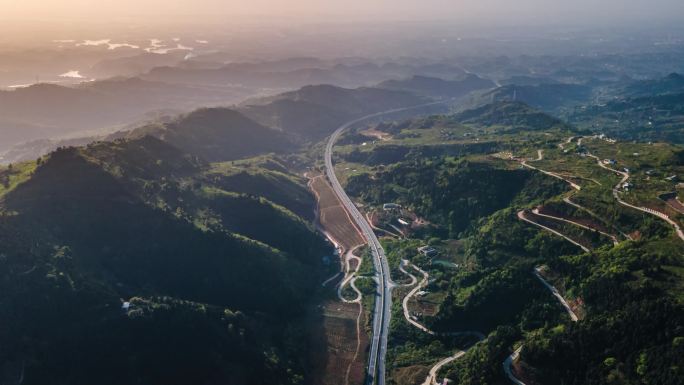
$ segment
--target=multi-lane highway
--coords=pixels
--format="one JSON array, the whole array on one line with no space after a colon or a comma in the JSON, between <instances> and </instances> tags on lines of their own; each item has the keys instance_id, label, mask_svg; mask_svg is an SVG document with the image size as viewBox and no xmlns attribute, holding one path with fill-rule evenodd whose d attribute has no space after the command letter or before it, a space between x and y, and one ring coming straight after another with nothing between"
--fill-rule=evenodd
<instances>
[{"instance_id":1,"label":"multi-lane highway","mask_svg":"<svg viewBox=\"0 0 684 385\"><path fill-rule=\"evenodd\" d=\"M390 275L390 270L381 245L369 223L356 207L343 189L336 176L332 161L332 149L339 136L347 129L356 124L376 118L395 113L445 103L441 101L411 107L389 110L365 116L346 123L333 132L326 145L324 157L327 177L335 193L359 228L366 239L371 252L376 273L377 285L373 322L373 334L371 342L368 366L368 384L385 385L385 360L391 311L391 291L393 284Z\"/></svg>"}]
</instances>

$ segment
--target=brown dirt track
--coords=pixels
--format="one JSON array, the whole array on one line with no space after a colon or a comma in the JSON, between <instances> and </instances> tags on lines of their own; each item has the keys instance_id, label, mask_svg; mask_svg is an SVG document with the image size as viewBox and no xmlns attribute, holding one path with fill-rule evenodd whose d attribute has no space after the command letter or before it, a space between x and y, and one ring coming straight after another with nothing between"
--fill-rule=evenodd
<instances>
[{"instance_id":1,"label":"brown dirt track","mask_svg":"<svg viewBox=\"0 0 684 385\"><path fill-rule=\"evenodd\" d=\"M360 303L345 303L336 299L328 302L323 307L322 322L316 326L316 331L312 331L312 336L316 335L312 342L318 345L314 350L312 358L315 364L312 383L316 385L362 385L365 379L365 369L367 357L368 336L363 328L363 317L364 313ZM365 240L341 204L324 175L309 173L309 186L316 196L317 202L318 221L320 226L343 250L341 254L345 256L345 251L352 250L358 246L365 244ZM355 267L355 261L351 259L350 264L353 271Z\"/></svg>"},{"instance_id":2,"label":"brown dirt track","mask_svg":"<svg viewBox=\"0 0 684 385\"><path fill-rule=\"evenodd\" d=\"M360 354L356 355L357 345L357 318L359 314L359 303L345 303L334 301L326 304L324 308L322 329L325 337L325 351L317 357L320 373L316 376L314 384L319 385L343 385L349 369L349 385L362 385L365 379L365 367L366 359L365 348L368 344L368 336L363 330L360 334L361 340Z\"/></svg>"}]
</instances>

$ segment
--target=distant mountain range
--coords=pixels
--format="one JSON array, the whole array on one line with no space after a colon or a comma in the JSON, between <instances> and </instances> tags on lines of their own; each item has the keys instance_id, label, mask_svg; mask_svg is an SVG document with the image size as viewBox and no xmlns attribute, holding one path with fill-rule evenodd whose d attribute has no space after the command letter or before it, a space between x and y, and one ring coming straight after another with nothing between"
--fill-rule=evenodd
<instances>
[{"instance_id":1,"label":"distant mountain range","mask_svg":"<svg viewBox=\"0 0 684 385\"><path fill-rule=\"evenodd\" d=\"M414 76L410 78L402 80L391 80L380 83L377 87L386 89L410 92L420 95L431 97L444 98L457 98L465 96L474 91L495 88L496 86L494 82L488 79L484 79L476 75L471 74L460 80L445 80L438 78L422 76Z\"/></svg>"},{"instance_id":2,"label":"distant mountain range","mask_svg":"<svg viewBox=\"0 0 684 385\"><path fill-rule=\"evenodd\" d=\"M497 126L503 126L517 128L523 128L535 130L542 130L566 126L562 121L524 103L517 101L500 101L477 108L454 114L452 118L461 123L474 124L486 127Z\"/></svg>"},{"instance_id":3,"label":"distant mountain range","mask_svg":"<svg viewBox=\"0 0 684 385\"><path fill-rule=\"evenodd\" d=\"M477 96L470 102L472 106L476 106L499 101L519 101L548 112L557 112L558 109L567 108L578 104L590 102L593 89L591 86L574 84L561 84L557 83L549 84L544 83L533 85L521 85L513 84L503 86Z\"/></svg>"},{"instance_id":4,"label":"distant mountain range","mask_svg":"<svg viewBox=\"0 0 684 385\"><path fill-rule=\"evenodd\" d=\"M92 140L107 139L110 133L130 128L137 122L156 121L162 116L174 115L207 106L228 106L259 93L255 89L232 85L216 86L213 81L186 83L181 79L173 77L165 78L173 83L136 77L104 80L68 87L51 84L40 84L11 91L0 91L0 155L5 163L33 158L61 145L80 145ZM375 87L348 89L331 85L308 86L269 97L252 98L235 107L246 116L262 125L296 135L298 141L316 140L328 134L333 127L351 118L388 109L419 104L431 98L457 97L465 95L474 90L491 88L491 81L472 76L453 81L423 76L385 82ZM235 64L221 68L233 71L249 71L258 79L263 79L266 70L285 69L308 63L313 59L263 63L254 69L246 64ZM364 64L357 68L376 68L371 65ZM301 80L306 84L311 84L311 78ZM435 72L449 68L434 67ZM182 73L187 69L174 68ZM401 73L407 69L396 69Z\"/></svg>"},{"instance_id":5,"label":"distant mountain range","mask_svg":"<svg viewBox=\"0 0 684 385\"><path fill-rule=\"evenodd\" d=\"M261 125L234 110L223 108L209 108L198 110L165 123L152 124L135 129L125 135L129 138L142 137L146 135L154 136L188 153L195 154L210 162L224 161L249 157L254 155L272 152L281 152L286 149L292 150L296 147L284 133Z\"/></svg>"},{"instance_id":6,"label":"distant mountain range","mask_svg":"<svg viewBox=\"0 0 684 385\"><path fill-rule=\"evenodd\" d=\"M401 64L392 62L378 64L365 60L333 60L327 61L314 58L293 58L282 60L260 62L232 63L226 64L203 62L198 59L185 62L175 66L166 66L154 68L142 75L145 79L173 83L222 85L236 85L252 88L289 89L318 84L329 84L344 87L370 86L389 79L405 78L415 75L438 77L449 79L460 78L466 74L460 67L444 64L416 65Z\"/></svg>"},{"instance_id":7,"label":"distant mountain range","mask_svg":"<svg viewBox=\"0 0 684 385\"><path fill-rule=\"evenodd\" d=\"M678 93L684 93L684 76L677 73L673 73L665 77L659 79L638 81L628 85L624 89L625 95L629 97L649 96Z\"/></svg>"},{"instance_id":8,"label":"distant mountain range","mask_svg":"<svg viewBox=\"0 0 684 385\"><path fill-rule=\"evenodd\" d=\"M135 135L145 132L173 141L185 150L199 153L211 160L233 159L248 155L280 151L302 143L320 140L345 121L374 112L424 103L432 98L459 98L457 110L476 109L494 102L518 101L576 122L590 120L589 112L600 114L601 105L594 106L596 95L604 99L619 95L619 99L610 102L607 110L639 105L642 112L647 106L668 110L666 98L647 99L651 96L682 93L684 81L682 75L672 74L664 78L644 81L627 80L606 85L565 84L556 82L524 85L511 84L496 88L492 81L471 74L457 81L425 76L417 76L381 82L377 86L351 89L328 85L307 86L272 96L252 98L230 108L245 116L239 119L234 114L216 109L159 121L159 115L175 115L181 111L207 105L226 105L254 94L249 89L206 85L174 84L136 78L108 80L88 83L75 88L44 84L0 93L0 144L0 152L5 163L30 159L60 146L85 144L92 141L127 137L126 133L110 133L137 128L129 122L144 120L152 122L137 130ZM325 65L317 59L300 58L249 65L238 63L220 68L261 74L308 65ZM190 132L196 128L208 130L211 125L214 134L226 136L216 143L197 143ZM109 126L109 133L72 135L76 132ZM248 145L238 144L233 139L237 134L251 138ZM668 130L676 126L678 119L667 121ZM68 133L69 139L47 139ZM161 111L153 115L145 112L152 110ZM203 114L203 119L193 120ZM583 110L572 111L582 106ZM192 127L200 122L201 127Z\"/></svg>"},{"instance_id":9,"label":"distant mountain range","mask_svg":"<svg viewBox=\"0 0 684 385\"><path fill-rule=\"evenodd\" d=\"M4 162L13 162L32 159L60 146L81 145L97 140L138 137L148 134L162 139L184 150L201 156L210 161L226 160L287 149L291 150L296 145L320 140L346 121L374 112L426 103L429 99L412 93L374 88L349 89L326 85L304 87L299 90L268 97L253 99L233 107L202 109L173 118L153 121L140 127L133 127L110 134L90 135L65 140L38 140L14 147L3 155ZM81 90L66 89L80 96ZM57 91L64 92L61 86ZM104 89L106 85L97 85Z\"/></svg>"},{"instance_id":10,"label":"distant mountain range","mask_svg":"<svg viewBox=\"0 0 684 385\"><path fill-rule=\"evenodd\" d=\"M115 79L86 83L76 87L68 87L51 84L39 84L10 91L0 91L0 151L5 150L15 144L41 138L52 138L81 131L118 127L150 117L150 112L157 110L172 111L183 111L209 105L228 105L254 94L238 87L203 87L183 85L176 85L133 78L126 79Z\"/></svg>"},{"instance_id":11,"label":"distant mountain range","mask_svg":"<svg viewBox=\"0 0 684 385\"><path fill-rule=\"evenodd\" d=\"M306 86L296 91L288 92L271 97L249 100L240 105L240 110L246 115L263 124L296 136L299 140L308 141L317 141L328 135L338 126L351 119L376 112L426 103L429 99L408 92L389 90L378 88L365 88L349 89L325 85L318 86Z\"/></svg>"}]
</instances>

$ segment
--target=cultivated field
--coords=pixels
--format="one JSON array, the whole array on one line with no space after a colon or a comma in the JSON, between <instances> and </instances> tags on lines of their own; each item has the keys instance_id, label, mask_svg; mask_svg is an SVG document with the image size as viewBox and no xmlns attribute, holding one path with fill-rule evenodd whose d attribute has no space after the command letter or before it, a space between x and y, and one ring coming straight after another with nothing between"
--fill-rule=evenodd
<instances>
[{"instance_id":1,"label":"cultivated field","mask_svg":"<svg viewBox=\"0 0 684 385\"><path fill-rule=\"evenodd\" d=\"M325 304L323 310L322 336L314 358L320 371L314 377L314 385L362 385L365 379L365 368L367 359L368 335L365 331L368 316L367 311L363 311L362 303L345 303L336 299ZM318 219L320 226L343 250L341 255L345 255L345 251L351 250L366 243L358 229L350 218L327 181L324 175L318 173L309 175L310 180L309 185L316 196ZM349 264L350 271L356 270L357 259L350 259Z\"/></svg>"},{"instance_id":2,"label":"cultivated field","mask_svg":"<svg viewBox=\"0 0 684 385\"><path fill-rule=\"evenodd\" d=\"M350 250L357 246L365 243L356 226L351 220L330 186L323 175L312 176L310 182L310 186L316 195L318 203L319 222L322 228L345 250Z\"/></svg>"},{"instance_id":3,"label":"cultivated field","mask_svg":"<svg viewBox=\"0 0 684 385\"><path fill-rule=\"evenodd\" d=\"M366 350L368 343L367 334L363 332L359 333L360 341L357 340L357 319L359 315L359 303L344 303L336 301L325 304L323 327L325 335L326 350L325 356L318 358L325 361L325 368L323 376L315 383L319 385L361 385L365 378Z\"/></svg>"}]
</instances>

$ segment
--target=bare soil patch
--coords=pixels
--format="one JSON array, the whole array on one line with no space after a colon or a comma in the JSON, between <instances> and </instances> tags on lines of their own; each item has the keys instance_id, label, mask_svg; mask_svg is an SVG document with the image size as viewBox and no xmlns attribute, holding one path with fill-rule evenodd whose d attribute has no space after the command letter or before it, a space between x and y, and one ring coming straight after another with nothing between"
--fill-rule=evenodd
<instances>
[{"instance_id":1,"label":"bare soil patch","mask_svg":"<svg viewBox=\"0 0 684 385\"><path fill-rule=\"evenodd\" d=\"M368 338L365 332L360 333L361 343L358 355L357 354L357 318L359 314L359 304L351 303L343 303L335 301L324 304L322 330L323 338L318 349L313 349L317 356L313 358L319 362L320 374L314 377L314 385L343 385L349 369L349 385L362 385L365 379L365 365L367 358L366 352L368 344Z\"/></svg>"},{"instance_id":2,"label":"bare soil patch","mask_svg":"<svg viewBox=\"0 0 684 385\"><path fill-rule=\"evenodd\" d=\"M365 243L365 242L358 229L349 216L346 210L342 205L324 176L319 175L312 178L309 184L316 196L318 204L318 219L321 226L344 250L350 250L357 246Z\"/></svg>"},{"instance_id":3,"label":"bare soil patch","mask_svg":"<svg viewBox=\"0 0 684 385\"><path fill-rule=\"evenodd\" d=\"M400 367L392 370L391 378L394 380L397 385L417 385L422 384L425 380L429 373L429 368L424 366L414 365L415 366Z\"/></svg>"},{"instance_id":4,"label":"bare soil patch","mask_svg":"<svg viewBox=\"0 0 684 385\"><path fill-rule=\"evenodd\" d=\"M595 220L588 217L568 216L558 212L546 206L540 206L539 211L540 213L561 218L586 226L595 230L610 234L611 230L604 225Z\"/></svg>"},{"instance_id":5,"label":"bare soil patch","mask_svg":"<svg viewBox=\"0 0 684 385\"><path fill-rule=\"evenodd\" d=\"M385 132L377 130L374 128L370 128L362 131L359 131L359 133L365 136L372 137L383 141L391 139L391 135Z\"/></svg>"},{"instance_id":6,"label":"bare soil patch","mask_svg":"<svg viewBox=\"0 0 684 385\"><path fill-rule=\"evenodd\" d=\"M312 331L312 360L315 369L312 377L314 385L362 385L365 380L365 369L369 339L364 327L368 316L359 303L346 303L336 300L325 303L322 309L322 318ZM317 201L318 225L343 249L341 254L365 244L365 240L334 192L324 175L309 173L309 186L315 194ZM356 269L357 260L351 259L349 263L352 271Z\"/></svg>"}]
</instances>

